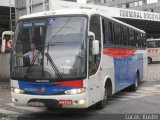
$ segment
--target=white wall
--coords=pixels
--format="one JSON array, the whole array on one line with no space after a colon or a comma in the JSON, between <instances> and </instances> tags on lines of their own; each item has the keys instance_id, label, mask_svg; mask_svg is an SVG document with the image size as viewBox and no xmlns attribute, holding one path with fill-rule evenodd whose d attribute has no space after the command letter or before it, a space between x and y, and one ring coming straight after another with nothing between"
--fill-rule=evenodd
<instances>
[{"instance_id":1,"label":"white wall","mask_svg":"<svg viewBox=\"0 0 160 120\"><path fill-rule=\"evenodd\" d=\"M15 6L15 4L14 0L5 0L0 0L0 6L10 6L10 1L11 1L11 4L13 8Z\"/></svg>"},{"instance_id":2,"label":"white wall","mask_svg":"<svg viewBox=\"0 0 160 120\"><path fill-rule=\"evenodd\" d=\"M86 4L87 2L87 0L77 0L77 3L81 3Z\"/></svg>"},{"instance_id":3,"label":"white wall","mask_svg":"<svg viewBox=\"0 0 160 120\"><path fill-rule=\"evenodd\" d=\"M10 53L6 53L8 54L0 54L0 82L3 81L9 81L10 77Z\"/></svg>"}]
</instances>

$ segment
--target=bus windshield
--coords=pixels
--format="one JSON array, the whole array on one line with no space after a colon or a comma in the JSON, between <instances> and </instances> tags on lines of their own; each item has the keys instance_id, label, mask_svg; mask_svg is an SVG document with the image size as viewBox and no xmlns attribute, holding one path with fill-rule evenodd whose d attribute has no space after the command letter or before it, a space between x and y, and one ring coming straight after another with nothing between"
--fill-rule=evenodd
<instances>
[{"instance_id":1,"label":"bus windshield","mask_svg":"<svg viewBox=\"0 0 160 120\"><path fill-rule=\"evenodd\" d=\"M42 79L49 80L74 79L86 77L86 38L87 18L83 16L53 16L55 17L33 19L21 21L18 24L16 29L12 53L11 72L11 78L14 79L26 80L33 79L37 80Z\"/></svg>"}]
</instances>

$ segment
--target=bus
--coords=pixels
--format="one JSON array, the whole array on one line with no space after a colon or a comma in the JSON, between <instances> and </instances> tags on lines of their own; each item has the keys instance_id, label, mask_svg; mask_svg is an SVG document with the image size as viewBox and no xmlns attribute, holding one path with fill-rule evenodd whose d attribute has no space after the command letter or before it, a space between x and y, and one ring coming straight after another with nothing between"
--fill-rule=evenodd
<instances>
[{"instance_id":1,"label":"bus","mask_svg":"<svg viewBox=\"0 0 160 120\"><path fill-rule=\"evenodd\" d=\"M10 31L5 31L2 33L2 37L1 40L2 38L1 43L1 53L8 52L10 51L13 37L14 37L14 32Z\"/></svg>"},{"instance_id":2,"label":"bus","mask_svg":"<svg viewBox=\"0 0 160 120\"><path fill-rule=\"evenodd\" d=\"M114 94L128 87L132 90L136 90L140 81L144 79L147 68L147 51L145 48L145 32L125 23L111 17L96 10L83 8L79 9L70 9L49 11L31 14L30 15L22 16L17 23L14 40L12 47L11 62L11 92L12 100L15 105L37 107L45 107L49 109L54 108L87 108L91 106L95 106L100 109L104 108L106 105L108 97L110 97Z\"/></svg>"},{"instance_id":3,"label":"bus","mask_svg":"<svg viewBox=\"0 0 160 120\"><path fill-rule=\"evenodd\" d=\"M151 63L156 61L160 61L160 38L156 38L156 39L151 38L146 40L147 41L147 45L148 57L148 64L152 64Z\"/></svg>"}]
</instances>

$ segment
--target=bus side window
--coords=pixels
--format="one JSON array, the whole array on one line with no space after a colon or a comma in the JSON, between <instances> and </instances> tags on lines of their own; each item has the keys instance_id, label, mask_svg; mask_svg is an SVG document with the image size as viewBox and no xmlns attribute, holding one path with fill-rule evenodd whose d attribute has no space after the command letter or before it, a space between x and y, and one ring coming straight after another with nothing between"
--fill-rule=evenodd
<instances>
[{"instance_id":1,"label":"bus side window","mask_svg":"<svg viewBox=\"0 0 160 120\"><path fill-rule=\"evenodd\" d=\"M134 31L130 29L129 32L129 39L132 47L135 47L136 45L135 39L134 36L135 38Z\"/></svg>"},{"instance_id":2,"label":"bus side window","mask_svg":"<svg viewBox=\"0 0 160 120\"><path fill-rule=\"evenodd\" d=\"M157 49L159 45L159 41L155 41L156 43L156 47Z\"/></svg>"},{"instance_id":3,"label":"bus side window","mask_svg":"<svg viewBox=\"0 0 160 120\"><path fill-rule=\"evenodd\" d=\"M114 30L115 34L114 32L115 39L114 43L116 44L114 45L122 45L122 41L120 40L122 40L121 33L121 26L119 24L115 23L114 26Z\"/></svg>"},{"instance_id":4,"label":"bus side window","mask_svg":"<svg viewBox=\"0 0 160 120\"><path fill-rule=\"evenodd\" d=\"M128 32L128 28L124 27L123 28L122 32L123 34L123 44L124 46L128 46L129 45Z\"/></svg>"},{"instance_id":5,"label":"bus side window","mask_svg":"<svg viewBox=\"0 0 160 120\"><path fill-rule=\"evenodd\" d=\"M91 16L90 25L90 31L92 31L95 35L95 39L100 41L101 39L101 33L100 20L100 16L96 15L92 15L94 16Z\"/></svg>"},{"instance_id":6,"label":"bus side window","mask_svg":"<svg viewBox=\"0 0 160 120\"><path fill-rule=\"evenodd\" d=\"M160 41L157 41L157 48L159 48L160 46Z\"/></svg>"},{"instance_id":7,"label":"bus side window","mask_svg":"<svg viewBox=\"0 0 160 120\"><path fill-rule=\"evenodd\" d=\"M148 48L156 48L156 41L148 41Z\"/></svg>"},{"instance_id":8,"label":"bus side window","mask_svg":"<svg viewBox=\"0 0 160 120\"><path fill-rule=\"evenodd\" d=\"M145 34L141 34L142 38L141 40L142 42L142 47L145 48L147 44L146 41L146 35Z\"/></svg>"},{"instance_id":9,"label":"bus side window","mask_svg":"<svg viewBox=\"0 0 160 120\"><path fill-rule=\"evenodd\" d=\"M122 32L123 32L124 27L122 25L120 28L120 34L121 32L120 36L121 34L120 40L121 38L120 43L123 47L123 42L124 36Z\"/></svg>"},{"instance_id":10,"label":"bus side window","mask_svg":"<svg viewBox=\"0 0 160 120\"><path fill-rule=\"evenodd\" d=\"M135 37L136 43L136 47L140 47L138 48L142 47L142 41L140 37L140 34L137 32L135 32Z\"/></svg>"},{"instance_id":11,"label":"bus side window","mask_svg":"<svg viewBox=\"0 0 160 120\"><path fill-rule=\"evenodd\" d=\"M94 16L91 16L90 23L90 31L94 33L95 35L95 39L98 40L99 40L99 44L100 48L99 46L100 50L98 51L100 51L99 55L93 55L92 52L92 40L89 40L89 74L90 76L95 74L97 71L99 67L101 56L101 27L100 20L100 16L96 15L92 15Z\"/></svg>"},{"instance_id":12,"label":"bus side window","mask_svg":"<svg viewBox=\"0 0 160 120\"><path fill-rule=\"evenodd\" d=\"M112 27L112 22L108 21L110 20L104 19L102 21L103 35L103 41L104 47L109 46L113 44L113 40Z\"/></svg>"}]
</instances>

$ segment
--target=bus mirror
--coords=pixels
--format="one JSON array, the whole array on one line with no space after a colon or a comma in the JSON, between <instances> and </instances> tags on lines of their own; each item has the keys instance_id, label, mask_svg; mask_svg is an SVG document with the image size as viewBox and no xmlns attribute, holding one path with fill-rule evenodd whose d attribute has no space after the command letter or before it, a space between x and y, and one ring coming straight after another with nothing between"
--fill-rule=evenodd
<instances>
[{"instance_id":1,"label":"bus mirror","mask_svg":"<svg viewBox=\"0 0 160 120\"><path fill-rule=\"evenodd\" d=\"M89 36L89 40L95 40L95 34L94 33L90 31L88 35Z\"/></svg>"},{"instance_id":2,"label":"bus mirror","mask_svg":"<svg viewBox=\"0 0 160 120\"><path fill-rule=\"evenodd\" d=\"M2 39L1 52L1 53L5 53L6 44L6 40L4 39Z\"/></svg>"},{"instance_id":3,"label":"bus mirror","mask_svg":"<svg viewBox=\"0 0 160 120\"><path fill-rule=\"evenodd\" d=\"M99 53L99 41L97 40L93 40L92 43L92 54L94 55L98 55Z\"/></svg>"}]
</instances>

